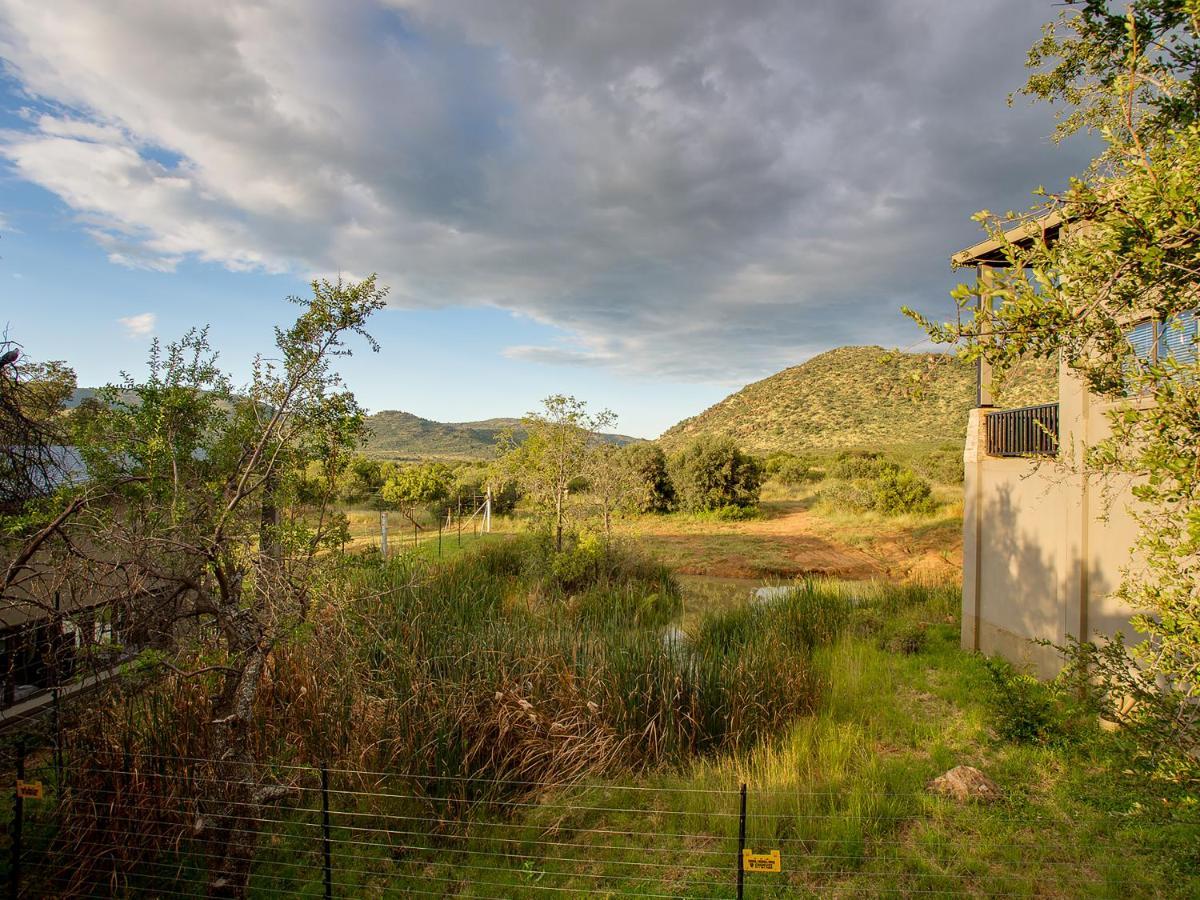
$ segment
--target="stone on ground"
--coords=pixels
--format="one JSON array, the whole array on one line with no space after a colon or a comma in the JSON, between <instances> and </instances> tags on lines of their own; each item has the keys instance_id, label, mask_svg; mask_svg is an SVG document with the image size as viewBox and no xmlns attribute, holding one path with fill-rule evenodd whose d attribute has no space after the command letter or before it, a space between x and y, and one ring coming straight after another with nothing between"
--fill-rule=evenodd
<instances>
[{"instance_id":1,"label":"stone on ground","mask_svg":"<svg viewBox=\"0 0 1200 900\"><path fill-rule=\"evenodd\" d=\"M970 766L960 765L932 780L927 787L930 792L955 799L960 802L975 800L987 802L999 800L1001 796L1000 790L996 784L979 770Z\"/></svg>"}]
</instances>

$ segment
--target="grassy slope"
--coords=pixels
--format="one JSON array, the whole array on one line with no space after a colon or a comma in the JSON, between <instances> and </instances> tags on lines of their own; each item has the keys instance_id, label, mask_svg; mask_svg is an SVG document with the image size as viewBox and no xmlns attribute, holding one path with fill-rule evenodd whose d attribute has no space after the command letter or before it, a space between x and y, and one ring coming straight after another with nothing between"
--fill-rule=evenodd
<instances>
[{"instance_id":1,"label":"grassy slope","mask_svg":"<svg viewBox=\"0 0 1200 900\"><path fill-rule=\"evenodd\" d=\"M365 451L372 456L405 459L439 458L477 460L492 458L495 454L496 441L503 431L511 429L520 436L520 420L513 418L494 418L475 422L445 423L422 418L403 411L385 410L367 417L367 425L371 433ZM627 435L606 434L605 438L620 446L638 440Z\"/></svg>"},{"instance_id":2,"label":"grassy slope","mask_svg":"<svg viewBox=\"0 0 1200 900\"><path fill-rule=\"evenodd\" d=\"M659 441L668 451L701 434L731 434L750 452L821 450L951 444L962 445L968 410L975 402L975 367L949 355L895 353L879 347L841 347L747 386L696 416L680 422L663 434ZM1052 401L1057 395L1051 368L1043 363L1014 373L1002 396L1007 405Z\"/></svg>"}]
</instances>

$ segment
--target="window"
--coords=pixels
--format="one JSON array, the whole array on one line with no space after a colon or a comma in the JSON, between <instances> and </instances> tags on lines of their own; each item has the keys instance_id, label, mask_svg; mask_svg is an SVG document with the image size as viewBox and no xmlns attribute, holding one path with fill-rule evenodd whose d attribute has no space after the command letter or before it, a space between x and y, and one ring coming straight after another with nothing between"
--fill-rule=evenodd
<instances>
[{"instance_id":1,"label":"window","mask_svg":"<svg viewBox=\"0 0 1200 900\"><path fill-rule=\"evenodd\" d=\"M1161 357L1172 359L1181 366L1190 366L1195 364L1197 357L1197 315L1195 311L1173 315L1161 328L1159 353Z\"/></svg>"},{"instance_id":2,"label":"window","mask_svg":"<svg viewBox=\"0 0 1200 900\"><path fill-rule=\"evenodd\" d=\"M1164 322L1156 319L1143 320L1131 328L1126 335L1134 355L1127 367L1127 374L1132 377L1144 370L1146 366L1169 360L1185 369L1192 367L1197 363L1198 312L1194 310L1175 314Z\"/></svg>"},{"instance_id":3,"label":"window","mask_svg":"<svg viewBox=\"0 0 1200 900\"><path fill-rule=\"evenodd\" d=\"M1157 320L1144 320L1133 327L1126 336L1133 350L1139 368L1144 365L1155 362L1156 349L1159 327Z\"/></svg>"}]
</instances>

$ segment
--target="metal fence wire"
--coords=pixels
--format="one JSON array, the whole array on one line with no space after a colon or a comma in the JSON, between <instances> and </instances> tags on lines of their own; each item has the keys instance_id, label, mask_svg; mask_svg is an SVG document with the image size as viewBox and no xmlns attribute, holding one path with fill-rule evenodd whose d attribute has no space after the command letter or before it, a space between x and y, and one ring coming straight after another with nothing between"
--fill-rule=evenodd
<instances>
[{"instance_id":1,"label":"metal fence wire","mask_svg":"<svg viewBox=\"0 0 1200 900\"><path fill-rule=\"evenodd\" d=\"M9 747L5 768L12 782L7 846L0 847L0 862L10 897L134 897L268 896L341 897L414 896L493 898L560 897L730 898L848 895L842 879L853 876L869 886L872 872L911 842L934 839L899 795L854 799L854 809L878 831L867 841L862 829L837 830L855 817L833 794L735 784L728 789L539 783L455 776L431 777L313 765L232 764L228 761L130 754L108 763L69 761L60 771L48 750L30 754L21 740ZM888 873L873 894L1039 896L1072 876L1071 860L1039 861L1036 870L1013 864L1001 872L957 871L945 847L945 865ZM1136 873L1122 871L1115 882L1137 893ZM1036 842L1038 822L1030 821L1030 842Z\"/></svg>"}]
</instances>

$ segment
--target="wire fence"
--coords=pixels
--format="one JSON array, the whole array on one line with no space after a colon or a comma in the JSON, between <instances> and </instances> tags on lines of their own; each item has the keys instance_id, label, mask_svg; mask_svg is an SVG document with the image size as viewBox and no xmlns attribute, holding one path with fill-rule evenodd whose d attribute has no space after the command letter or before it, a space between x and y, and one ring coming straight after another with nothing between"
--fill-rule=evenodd
<instances>
[{"instance_id":1,"label":"wire fence","mask_svg":"<svg viewBox=\"0 0 1200 900\"><path fill-rule=\"evenodd\" d=\"M914 810L901 794L848 799L838 793L736 785L721 789L585 783L557 784L480 777L413 775L326 766L260 764L127 753L115 759L61 760L46 752L30 753L17 741L6 762L12 786L7 845L0 848L9 897L242 896L364 897L368 896L741 898L871 894L1025 896L1084 893L1063 888L1090 882L1112 897L1153 894L1122 859L1112 859L1110 872L1080 872L1078 859L1052 859L1039 852L1039 828L1054 825L1030 818L1028 846L1004 846L992 867L961 867L944 832L928 828L930 812Z\"/></svg>"},{"instance_id":2,"label":"wire fence","mask_svg":"<svg viewBox=\"0 0 1200 900\"><path fill-rule=\"evenodd\" d=\"M491 494L471 494L442 505L442 511L421 515L418 504L377 510L368 515L369 522L364 530L361 522L351 530L350 539L364 540L385 557L422 549L433 551L440 557L444 548L462 549L465 541L469 543L491 534L494 520Z\"/></svg>"}]
</instances>

